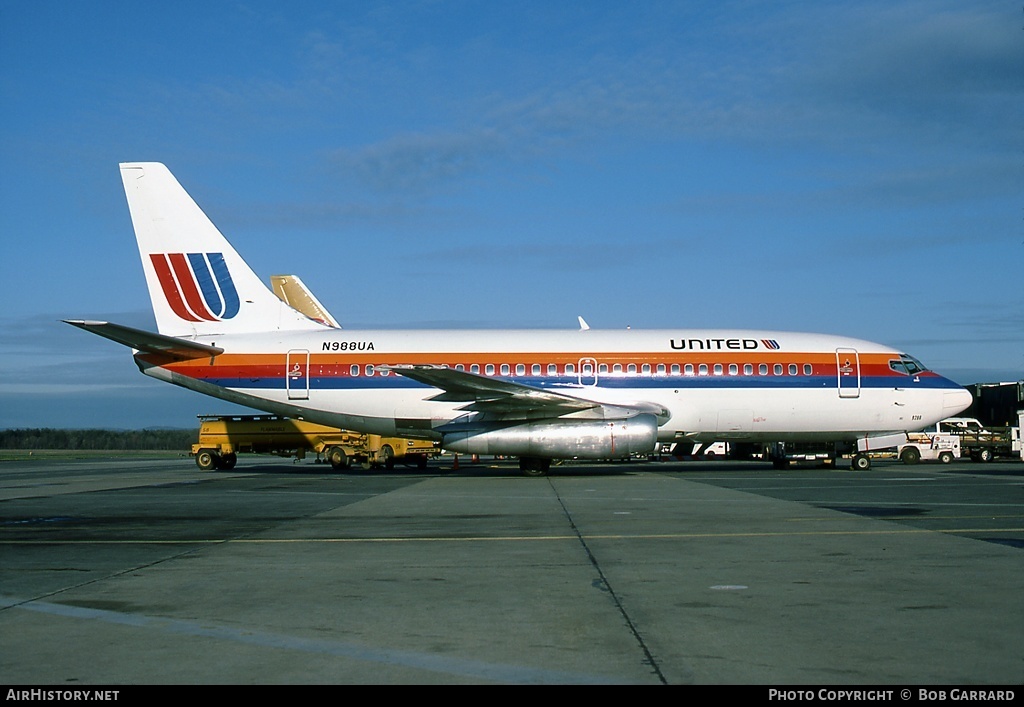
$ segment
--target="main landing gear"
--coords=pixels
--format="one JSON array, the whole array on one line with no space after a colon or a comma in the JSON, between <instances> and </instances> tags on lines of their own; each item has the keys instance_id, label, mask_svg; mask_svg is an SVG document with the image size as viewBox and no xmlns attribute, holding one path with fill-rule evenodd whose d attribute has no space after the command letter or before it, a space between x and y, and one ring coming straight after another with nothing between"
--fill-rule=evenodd
<instances>
[{"instance_id":1,"label":"main landing gear","mask_svg":"<svg viewBox=\"0 0 1024 707\"><path fill-rule=\"evenodd\" d=\"M527 476L538 477L547 475L550 465L551 459L532 457L520 457L519 462L519 466L522 473Z\"/></svg>"}]
</instances>

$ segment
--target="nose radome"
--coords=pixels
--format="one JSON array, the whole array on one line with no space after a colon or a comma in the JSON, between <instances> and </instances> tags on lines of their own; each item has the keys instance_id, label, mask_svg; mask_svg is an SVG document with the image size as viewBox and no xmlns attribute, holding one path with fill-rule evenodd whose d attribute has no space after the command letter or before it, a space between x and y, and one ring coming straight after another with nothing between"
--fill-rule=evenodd
<instances>
[{"instance_id":1,"label":"nose radome","mask_svg":"<svg viewBox=\"0 0 1024 707\"><path fill-rule=\"evenodd\" d=\"M944 412L947 417L953 416L967 408L973 403L973 395L967 390L962 388L955 391L949 391L944 394L943 405Z\"/></svg>"}]
</instances>

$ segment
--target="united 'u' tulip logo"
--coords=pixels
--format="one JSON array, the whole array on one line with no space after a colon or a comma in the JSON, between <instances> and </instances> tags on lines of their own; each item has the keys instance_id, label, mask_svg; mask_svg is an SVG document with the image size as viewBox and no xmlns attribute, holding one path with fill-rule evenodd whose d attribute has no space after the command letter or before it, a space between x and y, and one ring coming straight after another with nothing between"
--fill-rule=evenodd
<instances>
[{"instance_id":1,"label":"united 'u' tulip logo","mask_svg":"<svg viewBox=\"0 0 1024 707\"><path fill-rule=\"evenodd\" d=\"M176 315L187 321L218 321L234 317L239 312L239 298L222 253L169 253L149 255L162 289L169 305Z\"/></svg>"}]
</instances>

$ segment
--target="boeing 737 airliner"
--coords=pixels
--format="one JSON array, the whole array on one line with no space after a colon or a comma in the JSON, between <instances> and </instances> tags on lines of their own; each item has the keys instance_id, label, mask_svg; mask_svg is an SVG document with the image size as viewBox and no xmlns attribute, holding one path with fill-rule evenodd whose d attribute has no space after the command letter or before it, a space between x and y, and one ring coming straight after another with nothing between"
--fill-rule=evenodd
<instances>
[{"instance_id":1,"label":"boeing 737 airliner","mask_svg":"<svg viewBox=\"0 0 1024 707\"><path fill-rule=\"evenodd\" d=\"M831 335L739 330L520 330L482 331L350 330L311 320L268 290L162 163L125 163L120 169L159 333L152 333L103 321L71 320L67 322L130 347L143 374L215 397L265 411L371 434L439 440L449 452L518 456L525 474L544 474L553 458L609 459L651 453L658 442L725 440L744 443L831 442L855 452L896 444L909 431L921 430L968 407L971 393L904 353L876 343ZM853 465L866 469L867 456L856 454Z\"/></svg>"}]
</instances>

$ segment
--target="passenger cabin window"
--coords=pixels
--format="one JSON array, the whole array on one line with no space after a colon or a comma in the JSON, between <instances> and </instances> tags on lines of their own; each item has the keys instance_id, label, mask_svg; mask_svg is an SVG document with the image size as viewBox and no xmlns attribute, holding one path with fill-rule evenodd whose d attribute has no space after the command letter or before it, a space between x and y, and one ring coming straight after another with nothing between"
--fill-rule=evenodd
<instances>
[{"instance_id":1,"label":"passenger cabin window","mask_svg":"<svg viewBox=\"0 0 1024 707\"><path fill-rule=\"evenodd\" d=\"M703 363L699 364L698 371L698 375L703 376L708 375L708 365Z\"/></svg>"},{"instance_id":2,"label":"passenger cabin window","mask_svg":"<svg viewBox=\"0 0 1024 707\"><path fill-rule=\"evenodd\" d=\"M684 375L689 376L694 376L694 365L689 363L684 365Z\"/></svg>"},{"instance_id":3,"label":"passenger cabin window","mask_svg":"<svg viewBox=\"0 0 1024 707\"><path fill-rule=\"evenodd\" d=\"M635 374L637 372L637 368L636 364L628 364L627 369L627 373L631 374Z\"/></svg>"},{"instance_id":4,"label":"passenger cabin window","mask_svg":"<svg viewBox=\"0 0 1024 707\"><path fill-rule=\"evenodd\" d=\"M516 367L516 375L519 376L525 375L525 373L526 369L525 364L517 364Z\"/></svg>"},{"instance_id":5,"label":"passenger cabin window","mask_svg":"<svg viewBox=\"0 0 1024 707\"><path fill-rule=\"evenodd\" d=\"M350 375L353 376L358 376L359 374L359 370L360 370L358 365L354 364L350 366Z\"/></svg>"},{"instance_id":6,"label":"passenger cabin window","mask_svg":"<svg viewBox=\"0 0 1024 707\"><path fill-rule=\"evenodd\" d=\"M795 364L789 364L788 368L789 374L790 375L795 377L798 373L798 366Z\"/></svg>"},{"instance_id":7,"label":"passenger cabin window","mask_svg":"<svg viewBox=\"0 0 1024 707\"><path fill-rule=\"evenodd\" d=\"M678 376L680 373L680 368L679 364L672 364L671 367L671 375Z\"/></svg>"},{"instance_id":8,"label":"passenger cabin window","mask_svg":"<svg viewBox=\"0 0 1024 707\"><path fill-rule=\"evenodd\" d=\"M729 375L733 375L733 376L738 374L738 364L730 364L729 367L728 371Z\"/></svg>"},{"instance_id":9,"label":"passenger cabin window","mask_svg":"<svg viewBox=\"0 0 1024 707\"><path fill-rule=\"evenodd\" d=\"M759 364L758 371L759 375L767 375L768 373L768 365L764 363L760 363L762 364Z\"/></svg>"},{"instance_id":10,"label":"passenger cabin window","mask_svg":"<svg viewBox=\"0 0 1024 707\"><path fill-rule=\"evenodd\" d=\"M663 376L666 372L666 368L665 364L658 364L657 367L657 375Z\"/></svg>"},{"instance_id":11,"label":"passenger cabin window","mask_svg":"<svg viewBox=\"0 0 1024 707\"><path fill-rule=\"evenodd\" d=\"M781 364L775 364L773 368L774 375L782 375L783 373L783 365Z\"/></svg>"},{"instance_id":12,"label":"passenger cabin window","mask_svg":"<svg viewBox=\"0 0 1024 707\"><path fill-rule=\"evenodd\" d=\"M506 363L500 365L501 375L506 376L510 375L510 365Z\"/></svg>"},{"instance_id":13,"label":"passenger cabin window","mask_svg":"<svg viewBox=\"0 0 1024 707\"><path fill-rule=\"evenodd\" d=\"M479 374L480 370L480 365L478 364L471 364L470 367L470 372L473 373Z\"/></svg>"},{"instance_id":14,"label":"passenger cabin window","mask_svg":"<svg viewBox=\"0 0 1024 707\"><path fill-rule=\"evenodd\" d=\"M575 365L570 363L565 365L565 373L570 375L575 373Z\"/></svg>"},{"instance_id":15,"label":"passenger cabin window","mask_svg":"<svg viewBox=\"0 0 1024 707\"><path fill-rule=\"evenodd\" d=\"M723 364L714 364L714 366L713 371L715 376L721 376L723 373Z\"/></svg>"},{"instance_id":16,"label":"passenger cabin window","mask_svg":"<svg viewBox=\"0 0 1024 707\"><path fill-rule=\"evenodd\" d=\"M542 368L540 364L533 364L531 368L531 375L536 376L540 376Z\"/></svg>"},{"instance_id":17,"label":"passenger cabin window","mask_svg":"<svg viewBox=\"0 0 1024 707\"><path fill-rule=\"evenodd\" d=\"M809 376L813 374L813 368L811 364L804 364L804 375L805 375Z\"/></svg>"},{"instance_id":18,"label":"passenger cabin window","mask_svg":"<svg viewBox=\"0 0 1024 707\"><path fill-rule=\"evenodd\" d=\"M486 375L494 375L495 371L495 367L494 364L487 364L486 363L485 368Z\"/></svg>"},{"instance_id":19,"label":"passenger cabin window","mask_svg":"<svg viewBox=\"0 0 1024 707\"><path fill-rule=\"evenodd\" d=\"M743 374L746 376L753 375L753 365L748 363L749 364L744 364L743 370Z\"/></svg>"},{"instance_id":20,"label":"passenger cabin window","mask_svg":"<svg viewBox=\"0 0 1024 707\"><path fill-rule=\"evenodd\" d=\"M365 375L369 376L373 376L374 374L374 366L371 364L369 364L365 366Z\"/></svg>"}]
</instances>

